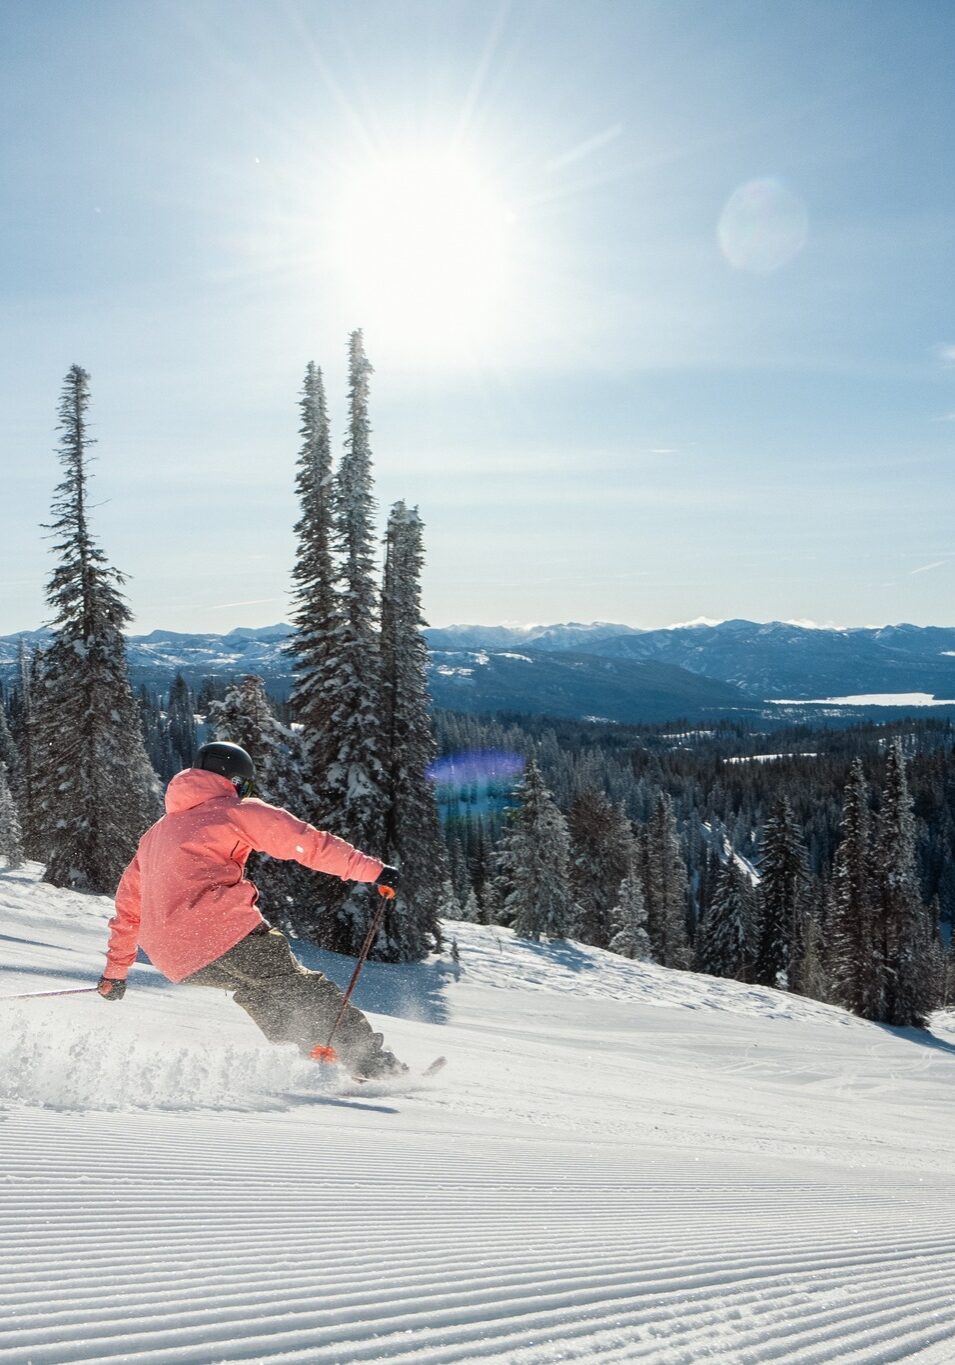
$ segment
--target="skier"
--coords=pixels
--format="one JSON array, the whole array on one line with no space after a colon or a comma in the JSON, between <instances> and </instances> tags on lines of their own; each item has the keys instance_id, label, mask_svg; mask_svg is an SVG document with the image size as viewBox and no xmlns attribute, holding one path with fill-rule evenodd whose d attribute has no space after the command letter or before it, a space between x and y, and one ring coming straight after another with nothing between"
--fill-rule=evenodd
<instances>
[{"instance_id":1,"label":"skier","mask_svg":"<svg viewBox=\"0 0 955 1365\"><path fill-rule=\"evenodd\" d=\"M383 895L394 896L398 870L364 854L341 839L318 830L286 811L251 796L255 769L250 755L238 745L215 741L200 747L195 765L172 778L165 795L166 814L144 834L116 892L116 912L110 923L106 970L96 989L105 1000L118 1001L125 995L127 974L140 944L152 962L170 981L229 990L271 1042L295 1042L304 1053L320 1059L342 1004L342 992L321 973L306 970L296 961L283 934L270 926L257 909L258 890L242 873L252 851L298 862L311 869L375 885ZM335 1054L353 1074L364 1077L396 1076L408 1069L383 1047L383 1040L360 1011L348 1004L335 1033Z\"/></svg>"}]
</instances>

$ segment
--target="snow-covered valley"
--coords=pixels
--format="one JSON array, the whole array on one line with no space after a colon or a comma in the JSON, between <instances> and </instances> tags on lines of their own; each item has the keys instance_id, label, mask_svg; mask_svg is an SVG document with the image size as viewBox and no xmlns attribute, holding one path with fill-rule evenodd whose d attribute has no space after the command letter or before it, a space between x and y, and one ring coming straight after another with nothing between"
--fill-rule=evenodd
<instances>
[{"instance_id":1,"label":"snow-covered valley","mask_svg":"<svg viewBox=\"0 0 955 1365\"><path fill-rule=\"evenodd\" d=\"M932 1033L893 1031L782 993L631 962L580 945L522 943L507 931L452 923L461 963L446 955L412 967L370 967L358 997L399 1054L418 1069L442 1052L450 1065L434 1080L338 1089L310 1063L266 1044L225 994L168 985L146 964L133 968L130 993L119 1007L87 995L0 1003L0 1361L28 1365L73 1361L514 1362L756 1362L950 1365L955 1359L955 1185L951 1141L955 1078L955 1018L937 1015ZM34 867L0 874L0 994L92 984L100 973L109 902L45 888ZM312 952L303 957L341 979L351 963Z\"/></svg>"}]
</instances>

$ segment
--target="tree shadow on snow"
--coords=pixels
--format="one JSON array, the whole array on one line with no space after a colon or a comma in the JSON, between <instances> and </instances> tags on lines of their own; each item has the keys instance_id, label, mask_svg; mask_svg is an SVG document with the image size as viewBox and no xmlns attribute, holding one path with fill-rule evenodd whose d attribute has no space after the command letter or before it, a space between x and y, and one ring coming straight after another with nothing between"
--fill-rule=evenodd
<instances>
[{"instance_id":1,"label":"tree shadow on snow","mask_svg":"<svg viewBox=\"0 0 955 1365\"><path fill-rule=\"evenodd\" d=\"M8 882L14 884L28 886L33 886L37 884L37 879L35 874L26 870L22 871L8 868L3 868L0 872L0 882Z\"/></svg>"},{"instance_id":2,"label":"tree shadow on snow","mask_svg":"<svg viewBox=\"0 0 955 1365\"><path fill-rule=\"evenodd\" d=\"M531 952L553 964L555 963L575 973L582 973L596 970L602 965L578 945L567 940L550 939L541 941L521 938L519 942L522 950Z\"/></svg>"},{"instance_id":3,"label":"tree shadow on snow","mask_svg":"<svg viewBox=\"0 0 955 1365\"><path fill-rule=\"evenodd\" d=\"M12 943L26 946L50 949L57 951L69 951L69 949L64 949L60 945L46 941L36 940L22 935L0 934L0 941Z\"/></svg>"},{"instance_id":4,"label":"tree shadow on snow","mask_svg":"<svg viewBox=\"0 0 955 1365\"><path fill-rule=\"evenodd\" d=\"M456 975L453 964L438 959L427 962L393 964L370 962L365 964L353 997L354 1003L362 1010L423 1022L440 1024L448 1022L449 1010L444 994L447 985ZM289 941L295 956L307 968L321 972L343 990L347 987L355 965L355 959L332 953L299 939Z\"/></svg>"},{"instance_id":5,"label":"tree shadow on snow","mask_svg":"<svg viewBox=\"0 0 955 1365\"><path fill-rule=\"evenodd\" d=\"M882 1031L896 1038L914 1043L933 1050L955 1056L955 1044L944 1039L926 1029L906 1028L884 1024L876 1024Z\"/></svg>"}]
</instances>

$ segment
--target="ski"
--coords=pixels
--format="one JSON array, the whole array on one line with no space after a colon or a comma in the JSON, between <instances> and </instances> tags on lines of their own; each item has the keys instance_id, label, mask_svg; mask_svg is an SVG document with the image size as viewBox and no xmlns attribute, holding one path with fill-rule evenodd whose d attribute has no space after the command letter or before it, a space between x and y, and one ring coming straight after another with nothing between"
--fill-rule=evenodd
<instances>
[{"instance_id":1,"label":"ski","mask_svg":"<svg viewBox=\"0 0 955 1365\"><path fill-rule=\"evenodd\" d=\"M286 1099L296 1103L316 1101L337 1096L345 1097L363 1092L373 1095L402 1094L404 1086L417 1086L420 1082L429 1080L441 1072L447 1064L447 1058L441 1054L423 1069L390 1076L364 1077L340 1072L337 1081L332 1079L332 1086L327 1090L291 1090L283 1092Z\"/></svg>"},{"instance_id":2,"label":"ski","mask_svg":"<svg viewBox=\"0 0 955 1365\"><path fill-rule=\"evenodd\" d=\"M427 1067L416 1073L409 1071L400 1075L375 1077L367 1077L351 1075L348 1080L359 1085L378 1083L390 1084L394 1082L417 1079L427 1079L439 1073L447 1065L447 1059L444 1055L436 1057Z\"/></svg>"}]
</instances>

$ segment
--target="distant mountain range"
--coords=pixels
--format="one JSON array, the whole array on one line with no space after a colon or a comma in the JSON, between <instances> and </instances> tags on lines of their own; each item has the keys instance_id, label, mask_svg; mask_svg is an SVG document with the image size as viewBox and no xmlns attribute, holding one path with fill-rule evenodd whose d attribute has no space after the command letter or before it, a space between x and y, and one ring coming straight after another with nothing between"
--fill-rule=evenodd
<instances>
[{"instance_id":1,"label":"distant mountain range","mask_svg":"<svg viewBox=\"0 0 955 1365\"><path fill-rule=\"evenodd\" d=\"M704 719L718 714L779 719L838 714L887 716L913 709L912 693L953 701L953 707L932 709L955 714L955 629L901 625L878 628L820 629L781 622L759 623L732 619L644 631L609 624L508 627L454 626L426 631L435 671L432 687L437 704L471 710L491 710L490 697L510 709L557 714L595 714L611 719L657 720L669 706L668 718ZM895 706L806 705L826 699L863 695L900 698ZM535 673L518 683L512 662L517 656L535 662ZM562 689L554 670L578 669L577 678ZM611 665L627 662L640 666L632 675L609 674ZM605 696L610 682L626 694L616 708ZM644 672L657 664L672 670L667 676ZM542 693L557 691L546 706L536 704ZM468 678L474 690L472 705L464 695ZM513 694L520 690L529 701L522 709ZM717 693L715 683L734 691ZM686 675L698 680L695 692Z\"/></svg>"},{"instance_id":2,"label":"distant mountain range","mask_svg":"<svg viewBox=\"0 0 955 1365\"><path fill-rule=\"evenodd\" d=\"M955 699L955 628L900 625L877 628L821 629L780 622L756 623L741 619L716 623L696 624L644 631L606 625L514 628L458 626L426 631L431 650L525 648L548 651L571 649L608 658L662 662L740 687L752 697L810 699L857 694L926 692Z\"/></svg>"},{"instance_id":3,"label":"distant mountain range","mask_svg":"<svg viewBox=\"0 0 955 1365\"><path fill-rule=\"evenodd\" d=\"M279 695L287 695L291 677L291 658L282 650L293 628L285 623L261 628L237 628L226 634L196 634L156 630L145 636L129 636L127 643L127 654L132 679L136 687L144 683L156 689L165 689L177 671L181 671L191 686L197 686L203 677L255 673L263 677L272 691ZM17 657L19 636L0 637L0 676L9 677ZM49 632L42 630L23 635L31 646L44 640Z\"/></svg>"},{"instance_id":4,"label":"distant mountain range","mask_svg":"<svg viewBox=\"0 0 955 1365\"><path fill-rule=\"evenodd\" d=\"M733 619L645 631L611 623L572 623L523 627L462 625L425 630L431 654L431 686L436 705L478 713L508 711L626 722L727 717L780 719L820 714L819 700L853 696L925 694L953 702L948 712L955 715L955 628L901 625L878 628L818 629L782 622L758 623ZM132 680L162 690L177 670L194 686L205 676L259 673L276 694L287 695L291 679L291 658L286 648L292 627L282 624L256 629L240 628L223 635L157 631L128 640ZM0 637L0 675L9 678L15 662L18 636ZM848 707L842 702L824 709L832 713L889 715L893 709ZM900 699L893 710L907 712L914 703ZM43 639L43 631L26 638Z\"/></svg>"}]
</instances>

